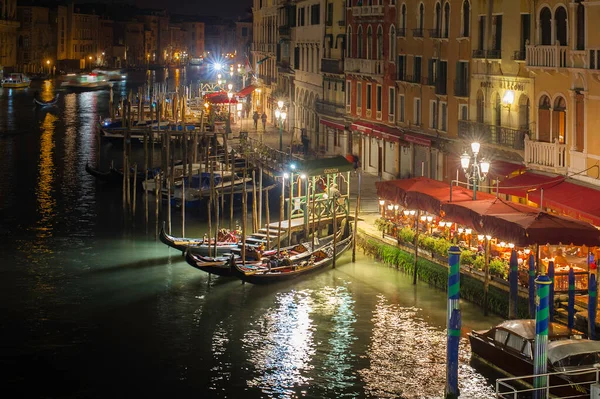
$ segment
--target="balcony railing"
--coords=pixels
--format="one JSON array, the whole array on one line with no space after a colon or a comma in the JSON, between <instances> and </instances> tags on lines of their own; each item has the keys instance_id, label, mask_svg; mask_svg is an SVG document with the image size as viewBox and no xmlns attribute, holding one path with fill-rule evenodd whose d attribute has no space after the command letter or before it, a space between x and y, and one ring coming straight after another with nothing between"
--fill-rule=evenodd
<instances>
[{"instance_id":1,"label":"balcony railing","mask_svg":"<svg viewBox=\"0 0 600 399\"><path fill-rule=\"evenodd\" d=\"M435 76L431 76L431 75L423 79L424 81L424 85L431 86L435 86L436 82L436 80Z\"/></svg>"},{"instance_id":2,"label":"balcony railing","mask_svg":"<svg viewBox=\"0 0 600 399\"><path fill-rule=\"evenodd\" d=\"M551 45L553 46L526 46L526 65L529 67L552 68L568 68L567 59L568 46Z\"/></svg>"},{"instance_id":3,"label":"balcony railing","mask_svg":"<svg viewBox=\"0 0 600 399\"><path fill-rule=\"evenodd\" d=\"M470 121L461 120L459 123L459 138L465 139L470 141L476 139L486 143L514 149L515 150L523 150L525 146L524 141L529 131L524 129L518 129Z\"/></svg>"},{"instance_id":4,"label":"balcony railing","mask_svg":"<svg viewBox=\"0 0 600 399\"><path fill-rule=\"evenodd\" d=\"M424 29L422 28L415 28L417 29L412 29L413 38L414 37L418 37L422 38L424 35Z\"/></svg>"},{"instance_id":5,"label":"balcony railing","mask_svg":"<svg viewBox=\"0 0 600 399\"><path fill-rule=\"evenodd\" d=\"M485 58L485 54L486 54L485 50L481 49L474 49L472 53L472 58L475 58L480 59Z\"/></svg>"},{"instance_id":6,"label":"balcony railing","mask_svg":"<svg viewBox=\"0 0 600 399\"><path fill-rule=\"evenodd\" d=\"M329 59L323 58L321 62L321 72L327 73L338 74L342 74L344 73L343 62L341 59Z\"/></svg>"},{"instance_id":7,"label":"balcony railing","mask_svg":"<svg viewBox=\"0 0 600 399\"><path fill-rule=\"evenodd\" d=\"M554 172L564 172L567 168L567 155L566 144L561 144L556 141L554 143L534 141L526 137L524 143L525 141L524 161L526 166Z\"/></svg>"},{"instance_id":8,"label":"balcony railing","mask_svg":"<svg viewBox=\"0 0 600 399\"><path fill-rule=\"evenodd\" d=\"M282 36L290 36L291 32L291 30L290 26L280 26L279 29L279 35Z\"/></svg>"},{"instance_id":9,"label":"balcony railing","mask_svg":"<svg viewBox=\"0 0 600 399\"><path fill-rule=\"evenodd\" d=\"M337 117L342 117L345 115L345 111L344 104L340 102L340 104L319 100L315 102L316 113Z\"/></svg>"},{"instance_id":10,"label":"balcony railing","mask_svg":"<svg viewBox=\"0 0 600 399\"><path fill-rule=\"evenodd\" d=\"M353 16L357 17L370 16L383 16L384 14L384 6L380 5L375 5L373 6L362 6L352 7L352 12Z\"/></svg>"},{"instance_id":11,"label":"balcony railing","mask_svg":"<svg viewBox=\"0 0 600 399\"><path fill-rule=\"evenodd\" d=\"M406 37L406 28L397 28L396 33L397 37Z\"/></svg>"},{"instance_id":12,"label":"balcony railing","mask_svg":"<svg viewBox=\"0 0 600 399\"><path fill-rule=\"evenodd\" d=\"M337 20L337 25L343 27L347 24L346 23L345 20L339 20L338 22Z\"/></svg>"},{"instance_id":13,"label":"balcony railing","mask_svg":"<svg viewBox=\"0 0 600 399\"><path fill-rule=\"evenodd\" d=\"M441 29L429 29L429 37L432 38L441 38Z\"/></svg>"},{"instance_id":14,"label":"balcony railing","mask_svg":"<svg viewBox=\"0 0 600 399\"><path fill-rule=\"evenodd\" d=\"M497 49L492 49L494 50L487 50L486 55L487 58L490 59L501 59L501 50Z\"/></svg>"},{"instance_id":15,"label":"balcony railing","mask_svg":"<svg viewBox=\"0 0 600 399\"><path fill-rule=\"evenodd\" d=\"M454 86L454 95L457 97L468 97L469 95L469 85L468 80L466 81L455 81Z\"/></svg>"},{"instance_id":16,"label":"balcony railing","mask_svg":"<svg viewBox=\"0 0 600 399\"><path fill-rule=\"evenodd\" d=\"M447 93L447 81L443 79L436 79L435 84L435 94L440 95L446 95Z\"/></svg>"},{"instance_id":17,"label":"balcony railing","mask_svg":"<svg viewBox=\"0 0 600 399\"><path fill-rule=\"evenodd\" d=\"M514 51L512 59L515 61L524 61L526 58L526 51L522 50L524 51Z\"/></svg>"},{"instance_id":18,"label":"balcony railing","mask_svg":"<svg viewBox=\"0 0 600 399\"><path fill-rule=\"evenodd\" d=\"M379 60L362 59L354 58L346 58L344 65L344 72L352 72L369 75L381 75L383 72L383 61Z\"/></svg>"}]
</instances>

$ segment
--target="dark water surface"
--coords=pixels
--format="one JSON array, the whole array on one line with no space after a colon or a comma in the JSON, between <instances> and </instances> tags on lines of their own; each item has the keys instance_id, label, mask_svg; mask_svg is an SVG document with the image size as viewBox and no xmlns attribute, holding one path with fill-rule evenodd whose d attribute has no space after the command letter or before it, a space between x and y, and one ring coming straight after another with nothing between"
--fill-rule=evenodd
<instances>
[{"instance_id":1,"label":"dark water surface","mask_svg":"<svg viewBox=\"0 0 600 399\"><path fill-rule=\"evenodd\" d=\"M445 294L422 284L411 286L411 278L361 255L354 265L346 254L335 268L292 283L267 287L242 285L239 281L209 276L188 266L179 253L156 241L153 200L147 234L140 197L136 217L124 215L120 188L101 185L85 172L85 162L95 163L100 153L102 164L121 159L120 148L97 143L97 119L107 114L108 91L73 94L63 91L56 110L44 111L32 108L32 92L39 89L44 97L52 98L55 82L50 81L35 84L28 90L0 90L0 237L1 361L3 388L17 388L20 397L83 398L134 397L327 398L442 398L445 378ZM470 351L466 337L462 340L460 374L462 398L492 398L491 382L470 366ZM482 317L482 311L463 302L463 333L475 328L487 328L499 320ZM186 223L188 236L202 236L205 230L198 210L189 213ZM180 232L180 212L173 211L175 233ZM119 84L115 91L125 93L125 84Z\"/></svg>"}]
</instances>

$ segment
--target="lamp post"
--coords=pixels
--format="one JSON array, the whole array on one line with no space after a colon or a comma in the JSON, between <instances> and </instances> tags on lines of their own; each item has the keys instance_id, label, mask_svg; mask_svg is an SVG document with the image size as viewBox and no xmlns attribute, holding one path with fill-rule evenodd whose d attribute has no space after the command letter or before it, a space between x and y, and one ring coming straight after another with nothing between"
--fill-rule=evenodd
<instances>
[{"instance_id":1,"label":"lamp post","mask_svg":"<svg viewBox=\"0 0 600 399\"><path fill-rule=\"evenodd\" d=\"M473 200L476 200L477 188L478 184L485 179L491 164L483 159L479 162L477 158L480 148L480 144L476 142L471 143L471 148L473 155L473 160L471 163L471 156L466 152L460 157L461 165L468 181L471 180L473 185Z\"/></svg>"},{"instance_id":2,"label":"lamp post","mask_svg":"<svg viewBox=\"0 0 600 399\"><path fill-rule=\"evenodd\" d=\"M284 102L280 100L277 103L278 108L276 109L275 114L277 121L278 119L279 127L279 151L282 152L283 150L282 130L284 121L285 121L287 115L285 111L283 110Z\"/></svg>"},{"instance_id":3,"label":"lamp post","mask_svg":"<svg viewBox=\"0 0 600 399\"><path fill-rule=\"evenodd\" d=\"M244 130L243 129L243 121L242 114L243 104L240 102L239 101L236 107L237 109L237 114L240 121L240 131Z\"/></svg>"},{"instance_id":4,"label":"lamp post","mask_svg":"<svg viewBox=\"0 0 600 399\"><path fill-rule=\"evenodd\" d=\"M229 104L228 105L228 118L226 122L226 134L228 134L232 132L231 129L231 103L233 95L233 94L230 90L227 94ZM231 86L231 85L232 84L228 85Z\"/></svg>"},{"instance_id":5,"label":"lamp post","mask_svg":"<svg viewBox=\"0 0 600 399\"><path fill-rule=\"evenodd\" d=\"M384 218L385 216L385 200L381 199L379 200L379 204L381 208L381 217Z\"/></svg>"}]
</instances>

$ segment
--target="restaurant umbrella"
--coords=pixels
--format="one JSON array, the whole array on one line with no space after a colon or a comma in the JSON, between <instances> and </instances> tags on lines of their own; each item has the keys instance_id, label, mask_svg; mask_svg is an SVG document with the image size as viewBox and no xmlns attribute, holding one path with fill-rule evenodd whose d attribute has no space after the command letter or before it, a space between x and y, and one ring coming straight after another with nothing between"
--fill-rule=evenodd
<instances>
[{"instance_id":1,"label":"restaurant umbrella","mask_svg":"<svg viewBox=\"0 0 600 399\"><path fill-rule=\"evenodd\" d=\"M466 225L482 233L494 236L521 246L527 246L540 243L553 245L564 244L586 245L590 247L600 245L600 231L591 224L568 217L551 214L532 207L505 201L499 198L482 200L457 202L448 202L441 205L441 209L445 214L446 219Z\"/></svg>"}]
</instances>

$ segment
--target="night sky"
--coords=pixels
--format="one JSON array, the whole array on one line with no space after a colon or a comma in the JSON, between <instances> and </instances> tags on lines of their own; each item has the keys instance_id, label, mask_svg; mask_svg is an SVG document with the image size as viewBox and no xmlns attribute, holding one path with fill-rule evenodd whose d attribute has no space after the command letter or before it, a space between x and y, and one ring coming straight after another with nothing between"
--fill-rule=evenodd
<instances>
[{"instance_id":1,"label":"night sky","mask_svg":"<svg viewBox=\"0 0 600 399\"><path fill-rule=\"evenodd\" d=\"M162 8L167 7L170 12L176 14L185 14L212 15L236 19L237 16L245 16L245 10L252 6L252 0L170 0L134 0L135 4L141 8Z\"/></svg>"}]
</instances>

